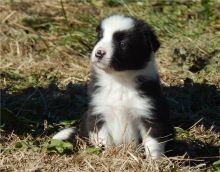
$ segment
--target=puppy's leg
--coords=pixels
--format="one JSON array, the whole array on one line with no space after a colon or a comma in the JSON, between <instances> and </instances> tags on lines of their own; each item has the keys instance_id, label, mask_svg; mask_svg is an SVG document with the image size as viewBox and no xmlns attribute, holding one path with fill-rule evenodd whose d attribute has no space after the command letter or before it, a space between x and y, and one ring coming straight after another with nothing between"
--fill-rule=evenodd
<instances>
[{"instance_id":1,"label":"puppy's leg","mask_svg":"<svg viewBox=\"0 0 220 172\"><path fill-rule=\"evenodd\" d=\"M86 127L83 128L87 128L87 136L85 136L89 138L89 140L93 145L98 147L111 145L111 138L109 133L108 130L107 126L101 114L97 115L92 115L91 113L87 113L86 122Z\"/></svg>"},{"instance_id":2,"label":"puppy's leg","mask_svg":"<svg viewBox=\"0 0 220 172\"><path fill-rule=\"evenodd\" d=\"M145 152L147 157L151 156L153 159L157 159L163 155L164 154L165 144L164 142L159 142L157 139L150 136L145 136L145 140L144 138L143 143L145 148Z\"/></svg>"},{"instance_id":3,"label":"puppy's leg","mask_svg":"<svg viewBox=\"0 0 220 172\"><path fill-rule=\"evenodd\" d=\"M143 123L140 128L140 132L142 139L145 150L145 153L147 157L152 157L153 159L157 159L163 155L164 155L165 149L165 142L160 142L158 138L153 136L155 133L160 131L155 131L158 129L151 126L153 125L146 125L146 122L144 126Z\"/></svg>"},{"instance_id":4,"label":"puppy's leg","mask_svg":"<svg viewBox=\"0 0 220 172\"><path fill-rule=\"evenodd\" d=\"M89 138L91 142L94 146L100 147L105 146L105 147L111 145L112 141L111 143L111 138L109 134L108 130L105 124L98 130L93 130L92 132L92 129L89 133Z\"/></svg>"}]
</instances>

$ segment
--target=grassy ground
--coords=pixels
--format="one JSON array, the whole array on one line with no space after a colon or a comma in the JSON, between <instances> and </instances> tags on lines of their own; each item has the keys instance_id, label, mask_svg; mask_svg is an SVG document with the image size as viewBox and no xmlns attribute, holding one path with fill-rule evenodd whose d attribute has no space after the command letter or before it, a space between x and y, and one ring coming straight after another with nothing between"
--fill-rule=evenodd
<instances>
[{"instance_id":1,"label":"grassy ground","mask_svg":"<svg viewBox=\"0 0 220 172\"><path fill-rule=\"evenodd\" d=\"M220 170L220 78L220 0L215 0L206 1L202 0L193 1L183 0L176 1L124 0L72 0L54 1L46 0L42 1L28 0L2 0L0 7L0 53L1 57L0 70L1 108L0 171L154 171L216 171ZM144 159L142 147L133 150L131 145L123 145L103 150L86 146L84 142L79 139L76 145L69 143L50 140L52 134L64 127L78 126L80 117L86 109L87 102L86 95L86 84L89 79L89 56L95 40L95 28L99 20L112 13L122 13L132 15L144 19L154 27L160 38L162 45L157 55L157 62L164 91L171 107L173 124L176 128L176 144L175 148L177 156L162 159L155 161L148 159Z\"/></svg>"}]
</instances>

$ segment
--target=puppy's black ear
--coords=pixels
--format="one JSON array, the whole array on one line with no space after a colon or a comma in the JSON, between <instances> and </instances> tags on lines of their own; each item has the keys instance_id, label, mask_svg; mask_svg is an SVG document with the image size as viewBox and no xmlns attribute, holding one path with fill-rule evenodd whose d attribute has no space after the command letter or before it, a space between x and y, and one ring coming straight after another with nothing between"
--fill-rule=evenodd
<instances>
[{"instance_id":1,"label":"puppy's black ear","mask_svg":"<svg viewBox=\"0 0 220 172\"><path fill-rule=\"evenodd\" d=\"M160 45L160 43L157 37L155 32L149 25L145 25L145 33L147 41L152 51L155 52L159 49Z\"/></svg>"},{"instance_id":2,"label":"puppy's black ear","mask_svg":"<svg viewBox=\"0 0 220 172\"><path fill-rule=\"evenodd\" d=\"M150 38L150 40L149 38L151 48L153 51L154 52L155 52L159 49L160 45L160 43L154 31L152 30L149 34Z\"/></svg>"}]
</instances>

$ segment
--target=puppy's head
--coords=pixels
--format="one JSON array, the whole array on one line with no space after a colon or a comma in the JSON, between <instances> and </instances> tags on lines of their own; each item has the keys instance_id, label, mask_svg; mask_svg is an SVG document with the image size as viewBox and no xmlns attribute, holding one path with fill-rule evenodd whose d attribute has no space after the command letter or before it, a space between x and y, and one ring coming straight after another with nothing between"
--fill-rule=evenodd
<instances>
[{"instance_id":1,"label":"puppy's head","mask_svg":"<svg viewBox=\"0 0 220 172\"><path fill-rule=\"evenodd\" d=\"M97 67L104 70L111 69L116 71L133 70L143 69L150 60L152 52L156 52L160 45L160 44L154 32L149 25L142 21L143 20L138 20L132 17L125 16L121 15L112 15L112 16L105 18L100 24L97 28L98 39L96 44L92 52L91 59L92 63Z\"/></svg>"}]
</instances>

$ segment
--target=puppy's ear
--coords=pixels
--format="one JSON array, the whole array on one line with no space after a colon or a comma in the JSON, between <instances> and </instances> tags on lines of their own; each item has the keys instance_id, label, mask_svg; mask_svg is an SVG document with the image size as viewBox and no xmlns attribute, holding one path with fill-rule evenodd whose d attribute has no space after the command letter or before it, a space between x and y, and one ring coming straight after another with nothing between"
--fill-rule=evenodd
<instances>
[{"instance_id":1,"label":"puppy's ear","mask_svg":"<svg viewBox=\"0 0 220 172\"><path fill-rule=\"evenodd\" d=\"M150 40L149 38L151 48L153 51L154 52L155 52L159 49L160 45L160 43L154 31L151 31L149 34Z\"/></svg>"},{"instance_id":2,"label":"puppy's ear","mask_svg":"<svg viewBox=\"0 0 220 172\"><path fill-rule=\"evenodd\" d=\"M148 43L152 51L155 52L159 49L160 45L160 43L157 37L155 32L149 25L145 25L145 35Z\"/></svg>"}]
</instances>

